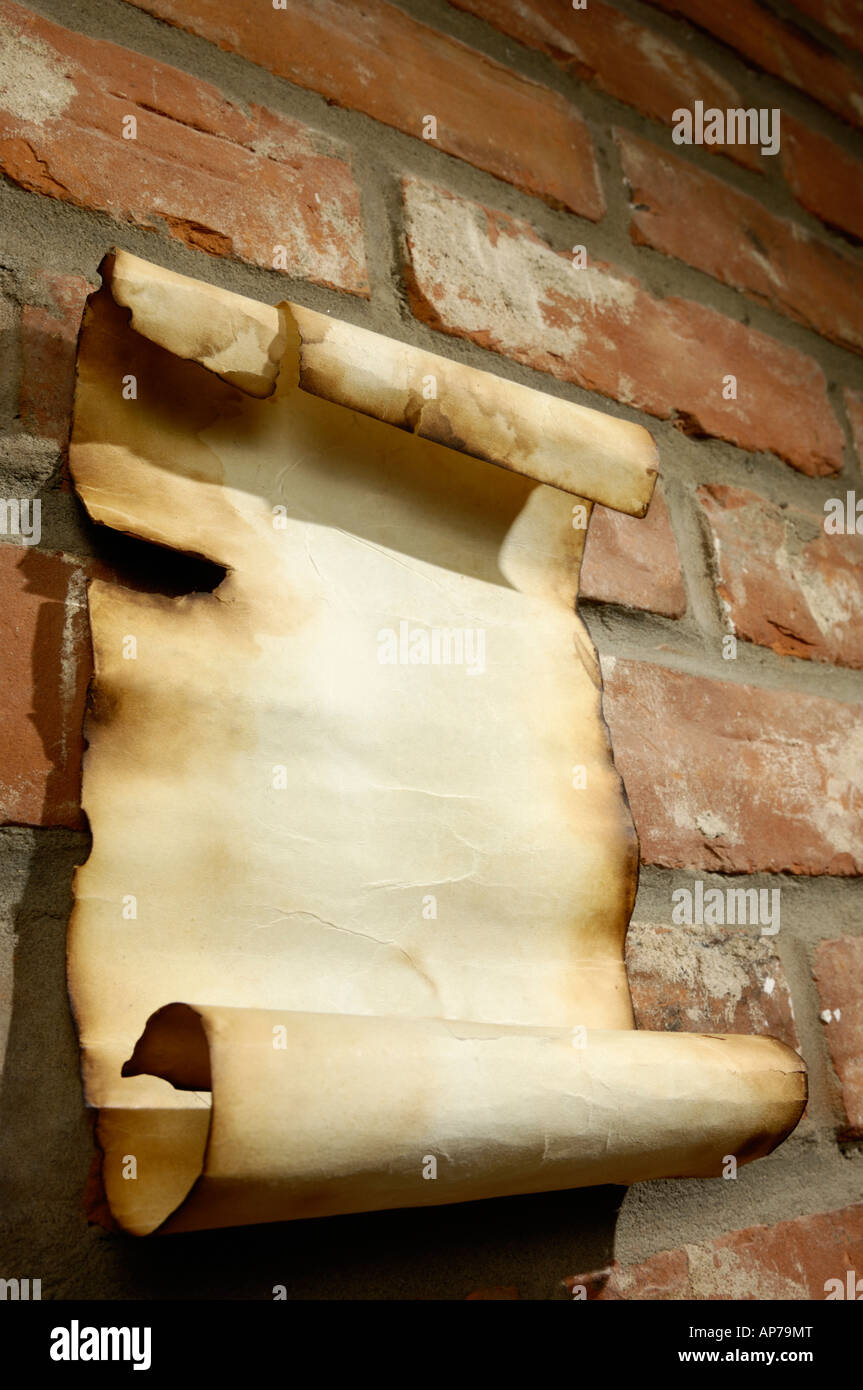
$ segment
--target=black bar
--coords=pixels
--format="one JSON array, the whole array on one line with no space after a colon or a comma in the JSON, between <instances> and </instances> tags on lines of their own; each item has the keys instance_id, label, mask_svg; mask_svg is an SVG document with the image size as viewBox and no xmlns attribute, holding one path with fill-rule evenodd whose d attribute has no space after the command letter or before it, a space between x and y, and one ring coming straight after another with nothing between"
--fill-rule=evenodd
<instances>
[{"instance_id":1,"label":"black bar","mask_svg":"<svg viewBox=\"0 0 863 1390\"><path fill-rule=\"evenodd\" d=\"M820 1376L846 1372L857 1360L863 1326L863 1309L843 1307L841 1301L606 1302L565 1300L550 1310L538 1301L481 1309L445 1301L332 1301L8 1301L0 1305L0 1327L7 1373L14 1363L18 1378L39 1373L59 1382L73 1376L91 1380L101 1374L163 1377L167 1374L212 1377L216 1386L233 1376L248 1379L266 1369L280 1373L280 1384L322 1380L336 1384L343 1368L348 1384L415 1383L419 1390L428 1390L434 1373L459 1383L472 1365L482 1372L482 1386L499 1377L509 1385L523 1369L531 1387L544 1380L619 1382L623 1375L675 1372L694 1379L707 1367L729 1373L757 1368L769 1384L773 1374L802 1369Z\"/></svg>"}]
</instances>

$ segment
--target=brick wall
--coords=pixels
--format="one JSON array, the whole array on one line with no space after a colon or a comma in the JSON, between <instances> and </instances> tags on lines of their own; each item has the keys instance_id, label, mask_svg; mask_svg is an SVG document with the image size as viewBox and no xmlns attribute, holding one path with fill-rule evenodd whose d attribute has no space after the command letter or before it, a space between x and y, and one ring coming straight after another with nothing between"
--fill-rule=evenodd
<instances>
[{"instance_id":1,"label":"brick wall","mask_svg":"<svg viewBox=\"0 0 863 1390\"><path fill-rule=\"evenodd\" d=\"M858 0L590 0L578 11L565 0L285 0L46 0L30 9L0 0L0 333L0 492L42 501L40 544L0 536L3 725L0 740L0 1046L6 1044L0 1158L8 1177L0 1274L42 1277L44 1297L267 1297L278 1282L293 1296L571 1298L824 1298L824 1282L863 1265L863 534L826 531L825 502L863 498L863 10ZM88 852L78 801L82 713L89 671L85 581L91 574L175 594L206 581L197 564L89 526L65 472L76 335L84 298L110 245L270 303L288 297L546 391L648 425L659 442L662 483L643 523L597 508L584 561L582 609L603 660L606 717L639 832L643 869L627 954L640 1027L773 1033L801 1049L809 1068L812 1098L798 1131L776 1154L725 1182L678 1182L565 1194L284 1229L231 1232L146 1248L87 1226L80 1203L93 1145L80 1102L74 1037L65 1001L63 947L72 869ZM778 154L747 143L675 144L672 112L696 103L782 112ZM697 885L779 891L780 929L676 922L673 895Z\"/></svg>"}]
</instances>

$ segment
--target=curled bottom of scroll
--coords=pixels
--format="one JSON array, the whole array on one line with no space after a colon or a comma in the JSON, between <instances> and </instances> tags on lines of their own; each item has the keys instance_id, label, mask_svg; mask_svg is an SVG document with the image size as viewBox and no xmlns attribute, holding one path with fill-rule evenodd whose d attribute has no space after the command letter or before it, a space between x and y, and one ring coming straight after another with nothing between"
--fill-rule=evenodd
<instances>
[{"instance_id":1,"label":"curled bottom of scroll","mask_svg":"<svg viewBox=\"0 0 863 1390\"><path fill-rule=\"evenodd\" d=\"M197 1109L103 1109L99 1121L106 1193L120 1227L139 1235L446 1203L606 1183L622 1184L662 1177L719 1177L732 1156L738 1164L764 1156L786 1137L803 1113L807 1090L804 1064L797 1054L773 1038L504 1026L433 1019L282 1012L171 1003L151 1016L122 1074L160 1076L180 1091L197 1092ZM124 1181L123 1161L135 1155L136 1181Z\"/></svg>"}]
</instances>

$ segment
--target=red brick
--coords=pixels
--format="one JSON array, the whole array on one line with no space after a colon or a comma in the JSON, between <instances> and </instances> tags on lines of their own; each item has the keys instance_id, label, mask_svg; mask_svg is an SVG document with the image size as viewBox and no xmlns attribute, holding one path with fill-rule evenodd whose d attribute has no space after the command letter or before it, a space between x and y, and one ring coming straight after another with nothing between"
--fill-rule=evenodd
<instances>
[{"instance_id":1,"label":"red brick","mask_svg":"<svg viewBox=\"0 0 863 1390\"><path fill-rule=\"evenodd\" d=\"M597 505L593 509L587 534L579 584L579 597L605 602L610 602L675 618L681 617L686 612L686 594L677 547L666 502L658 486L645 517L640 519Z\"/></svg>"},{"instance_id":2,"label":"red brick","mask_svg":"<svg viewBox=\"0 0 863 1390\"><path fill-rule=\"evenodd\" d=\"M838 1278L845 1287L849 1271L854 1271L854 1282L863 1276L863 1203L812 1216L803 1216L771 1226L761 1225L738 1230L709 1241L659 1253L637 1264L615 1264L607 1269L570 1277L565 1282L571 1288L584 1284L589 1299L610 1301L633 1300L822 1300L834 1289L827 1282ZM696 1350L719 1345L705 1340L691 1342Z\"/></svg>"},{"instance_id":3,"label":"red brick","mask_svg":"<svg viewBox=\"0 0 863 1390\"><path fill-rule=\"evenodd\" d=\"M863 710L825 698L694 676L648 662L603 659L604 691L603 710L611 732L615 762L626 787L640 841L642 862L665 867L745 873L760 871L844 875L863 874Z\"/></svg>"},{"instance_id":4,"label":"red brick","mask_svg":"<svg viewBox=\"0 0 863 1390\"><path fill-rule=\"evenodd\" d=\"M515 74L472 49L424 25L383 0L292 0L283 12L269 5L243 6L231 0L129 0L133 4L259 64L298 85L323 94L332 103L359 111L420 139L426 114L437 118L437 147L551 202L598 221L605 211L589 130L576 110L558 94Z\"/></svg>"},{"instance_id":5,"label":"red brick","mask_svg":"<svg viewBox=\"0 0 863 1390\"><path fill-rule=\"evenodd\" d=\"M860 0L790 0L795 7L842 40L842 42L863 52L863 11L861 11Z\"/></svg>"},{"instance_id":6,"label":"red brick","mask_svg":"<svg viewBox=\"0 0 863 1390\"><path fill-rule=\"evenodd\" d=\"M797 201L827 225L863 241L863 164L831 140L790 117L783 115L780 156L783 173Z\"/></svg>"},{"instance_id":7,"label":"red brick","mask_svg":"<svg viewBox=\"0 0 863 1390\"><path fill-rule=\"evenodd\" d=\"M851 426L853 443L858 463L863 471L863 394L846 388L844 392L844 399Z\"/></svg>"},{"instance_id":8,"label":"red brick","mask_svg":"<svg viewBox=\"0 0 863 1390\"><path fill-rule=\"evenodd\" d=\"M772 215L758 202L711 175L621 130L617 134L632 210L630 229L632 240L678 258L844 346L863 352L863 265L790 222Z\"/></svg>"},{"instance_id":9,"label":"red brick","mask_svg":"<svg viewBox=\"0 0 863 1390\"><path fill-rule=\"evenodd\" d=\"M8 33L21 76L0 98L0 169L22 187L81 206L104 210L120 220L162 230L198 249L272 267L275 246L286 246L289 272L364 296L368 293L360 222L359 197L348 164L323 137L298 122L251 105L247 114L208 85L169 67L110 44L72 33L5 0L0 0L0 23ZM127 140L121 135L126 114L137 118L137 139Z\"/></svg>"},{"instance_id":10,"label":"red brick","mask_svg":"<svg viewBox=\"0 0 863 1390\"><path fill-rule=\"evenodd\" d=\"M83 569L58 556L27 547L0 544L0 629L4 657L0 674L0 702L4 711L0 744L0 819L4 823L81 827L82 821L79 805L83 713L90 668L90 648Z\"/></svg>"},{"instance_id":11,"label":"red brick","mask_svg":"<svg viewBox=\"0 0 863 1390\"><path fill-rule=\"evenodd\" d=\"M841 467L843 436L827 399L823 372L811 358L717 312L683 299L656 299L631 277L591 258L587 269L575 269L571 256L553 251L527 224L410 178L404 188L407 219L407 290L413 313L439 331L466 338L530 366L675 422L685 432L716 436L751 450L770 450L807 475L831 474ZM725 374L737 375L738 400L723 400L722 387Z\"/></svg>"},{"instance_id":12,"label":"red brick","mask_svg":"<svg viewBox=\"0 0 863 1390\"><path fill-rule=\"evenodd\" d=\"M75 381L75 365L77 337L86 296L93 287L80 276L45 275L44 282L49 306L24 305L21 316L21 419L27 431L55 441L64 447L68 441Z\"/></svg>"},{"instance_id":13,"label":"red brick","mask_svg":"<svg viewBox=\"0 0 863 1390\"><path fill-rule=\"evenodd\" d=\"M863 1140L863 938L844 937L819 943L815 956L815 974L830 1053L840 1084L845 1113L845 1121L841 1133L845 1139Z\"/></svg>"},{"instance_id":14,"label":"red brick","mask_svg":"<svg viewBox=\"0 0 863 1390\"><path fill-rule=\"evenodd\" d=\"M797 1049L799 1042L794 1021L792 1001L782 964L776 953L773 940L746 926L715 927L656 924L632 921L626 936L626 965L636 1027L647 1030L770 1035Z\"/></svg>"},{"instance_id":15,"label":"red brick","mask_svg":"<svg viewBox=\"0 0 863 1390\"><path fill-rule=\"evenodd\" d=\"M785 655L830 662L855 668L863 668L863 535L826 534L823 527L824 514L779 507L750 491L719 485L700 487L698 494L711 534L719 579L718 590L737 635Z\"/></svg>"},{"instance_id":16,"label":"red brick","mask_svg":"<svg viewBox=\"0 0 863 1390\"><path fill-rule=\"evenodd\" d=\"M752 64L802 90L854 125L863 125L863 80L848 66L823 45L783 21L756 0L732 0L718 5L714 0L649 0L670 13L682 15L738 52Z\"/></svg>"},{"instance_id":17,"label":"red brick","mask_svg":"<svg viewBox=\"0 0 863 1390\"><path fill-rule=\"evenodd\" d=\"M449 0L452 5L480 17L518 41L547 55L581 82L591 84L666 125L671 125L673 112L700 99L708 106L737 107L743 103L737 90L709 66L655 30L638 23L600 0L591 0L586 9L547 5L547 0ZM759 150L748 145L706 146L711 151L723 153L746 167L761 169Z\"/></svg>"}]
</instances>

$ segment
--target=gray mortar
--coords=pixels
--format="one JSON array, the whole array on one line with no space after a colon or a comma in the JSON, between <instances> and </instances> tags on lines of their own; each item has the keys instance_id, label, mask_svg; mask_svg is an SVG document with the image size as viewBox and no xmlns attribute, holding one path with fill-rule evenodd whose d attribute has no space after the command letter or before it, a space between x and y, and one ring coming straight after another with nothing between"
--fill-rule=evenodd
<instances>
[{"instance_id":1,"label":"gray mortar","mask_svg":"<svg viewBox=\"0 0 863 1390\"><path fill-rule=\"evenodd\" d=\"M350 150L360 191L372 297L369 302L325 290L284 274L208 256L169 237L0 183L0 288L12 306L0 318L4 343L0 392L0 493L41 492L44 548L80 556L100 554L103 543L73 495L60 489L60 451L23 433L17 419L16 304L37 302L43 292L34 267L96 279L102 256L114 244L167 267L269 303L286 297L528 386L646 425L655 436L688 592L688 614L677 622L611 605L581 605L592 637L603 654L655 660L684 671L853 702L863 701L863 674L786 657L740 641L735 663L721 660L722 618L694 493L700 483L721 482L759 491L772 500L818 512L826 498L861 485L839 387L861 385L859 359L707 276L629 241L627 199L611 126L616 124L693 163L859 258L862 254L796 205L776 165L765 159L763 176L740 168L724 157L673 147L668 130L569 77L553 63L440 0L402 0L402 8L571 100L591 126L609 211L599 225L559 211L423 142L336 106L117 0L42 0L30 8L68 28L114 42L195 75L241 104L253 101L301 119ZM605 1265L615 1254L625 1262L762 1221L769 1223L858 1201L863 1187L863 1152L835 1141L837 1085L824 1040L811 964L818 940L863 933L863 898L857 881L753 875L746 886L782 887L782 929L775 943L789 981L811 1086L810 1110L796 1133L772 1156L741 1170L737 1182L672 1181L439 1208L135 1242L87 1225L80 1200L94 1149L81 1099L77 1049L65 991L64 946L73 868L88 854L86 834L10 827L0 831L0 985L8 982L12 942L16 941L14 999L0 1103L0 1170L4 1191L0 1224L0 1276L42 1278L44 1298L270 1298L277 1283L293 1298L461 1298L477 1287L516 1284L524 1298L567 1298L563 1277ZM403 174L412 174L531 223L556 250L584 242L590 254L636 275L654 294L691 297L807 353L823 368L848 444L844 471L835 479L808 479L769 454L749 454L721 441L688 439L673 426L420 324L407 310L402 285L403 234L399 184ZM638 0L617 0L623 11L680 44L736 85L745 106L779 106L859 154L853 132L807 97L749 69L731 50ZM699 877L721 885L722 876L643 869L634 918L669 921L672 889ZM774 7L824 40L860 73L863 62L781 0Z\"/></svg>"}]
</instances>

